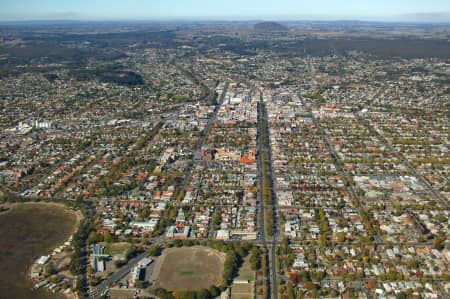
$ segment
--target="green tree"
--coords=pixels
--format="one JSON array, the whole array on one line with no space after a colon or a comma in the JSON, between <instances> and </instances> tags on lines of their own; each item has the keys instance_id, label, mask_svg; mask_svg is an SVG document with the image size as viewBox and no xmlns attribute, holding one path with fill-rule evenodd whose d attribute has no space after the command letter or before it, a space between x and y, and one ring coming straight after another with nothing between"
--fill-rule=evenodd
<instances>
[{"instance_id":1,"label":"green tree","mask_svg":"<svg viewBox=\"0 0 450 299\"><path fill-rule=\"evenodd\" d=\"M183 242L181 240L177 239L175 239L173 243L174 246L178 248L182 247L183 246Z\"/></svg>"},{"instance_id":2,"label":"green tree","mask_svg":"<svg viewBox=\"0 0 450 299\"><path fill-rule=\"evenodd\" d=\"M216 286L212 285L208 288L208 290L209 292L212 297L214 298L220 295L220 291Z\"/></svg>"},{"instance_id":3,"label":"green tree","mask_svg":"<svg viewBox=\"0 0 450 299\"><path fill-rule=\"evenodd\" d=\"M160 254L161 248L159 246L155 246L151 248L149 252L149 256L159 256Z\"/></svg>"},{"instance_id":4,"label":"green tree","mask_svg":"<svg viewBox=\"0 0 450 299\"><path fill-rule=\"evenodd\" d=\"M113 242L113 238L109 232L105 232L104 235L104 241L107 243L111 243Z\"/></svg>"},{"instance_id":5,"label":"green tree","mask_svg":"<svg viewBox=\"0 0 450 299\"><path fill-rule=\"evenodd\" d=\"M251 249L250 254L251 254L250 259L252 270L259 270L261 267L261 253L260 249L256 246L255 246Z\"/></svg>"},{"instance_id":6,"label":"green tree","mask_svg":"<svg viewBox=\"0 0 450 299\"><path fill-rule=\"evenodd\" d=\"M443 241L441 237L439 236L438 236L434 239L433 246L434 248L438 250L442 250L444 247Z\"/></svg>"},{"instance_id":7,"label":"green tree","mask_svg":"<svg viewBox=\"0 0 450 299\"><path fill-rule=\"evenodd\" d=\"M91 231L93 232L90 232L88 237L86 241L86 242L89 246L89 244L97 243L101 241L100 238L100 237L95 231Z\"/></svg>"},{"instance_id":8,"label":"green tree","mask_svg":"<svg viewBox=\"0 0 450 299\"><path fill-rule=\"evenodd\" d=\"M207 289L203 289L199 291L197 291L196 299L207 299L211 298L211 295Z\"/></svg>"},{"instance_id":9,"label":"green tree","mask_svg":"<svg viewBox=\"0 0 450 299\"><path fill-rule=\"evenodd\" d=\"M286 286L286 294L288 298L289 299L295 299L295 294L294 289L292 285L291 281L288 281L287 285Z\"/></svg>"},{"instance_id":10,"label":"green tree","mask_svg":"<svg viewBox=\"0 0 450 299\"><path fill-rule=\"evenodd\" d=\"M137 250L136 246L130 246L132 247L128 248L125 254L126 259L129 260L133 258L137 255Z\"/></svg>"},{"instance_id":11,"label":"green tree","mask_svg":"<svg viewBox=\"0 0 450 299\"><path fill-rule=\"evenodd\" d=\"M53 275L57 273L57 272L54 262L49 262L45 267L45 271L47 275Z\"/></svg>"}]
</instances>

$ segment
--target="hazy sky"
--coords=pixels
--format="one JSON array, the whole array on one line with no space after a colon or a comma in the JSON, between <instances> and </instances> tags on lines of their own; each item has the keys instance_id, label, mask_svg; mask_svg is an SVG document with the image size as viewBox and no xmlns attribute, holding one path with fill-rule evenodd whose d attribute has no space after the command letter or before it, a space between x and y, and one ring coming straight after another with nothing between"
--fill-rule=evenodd
<instances>
[{"instance_id":1,"label":"hazy sky","mask_svg":"<svg viewBox=\"0 0 450 299\"><path fill-rule=\"evenodd\" d=\"M269 19L278 20L287 19L291 20L298 19L320 20L327 19L352 19L369 20L439 22L450 22L450 0L269 0L143 0L0 0L0 20L48 20L55 19L62 20L66 19L79 20L145 20L169 18L208 19Z\"/></svg>"}]
</instances>

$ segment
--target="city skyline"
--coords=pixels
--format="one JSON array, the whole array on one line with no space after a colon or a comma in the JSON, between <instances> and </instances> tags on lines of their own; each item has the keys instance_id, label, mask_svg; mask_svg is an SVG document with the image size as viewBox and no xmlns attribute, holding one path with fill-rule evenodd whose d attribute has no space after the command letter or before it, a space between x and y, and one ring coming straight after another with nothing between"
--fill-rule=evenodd
<instances>
[{"instance_id":1,"label":"city skyline","mask_svg":"<svg viewBox=\"0 0 450 299\"><path fill-rule=\"evenodd\" d=\"M62 1L48 0L37 2L26 0L13 1L0 1L0 21L56 20L171 20L175 19L226 20L268 19L273 20L350 20L399 22L450 22L450 2L435 0L425 2L421 1L372 1L345 1L345 3L327 0L313 2L284 0L275 3L267 1L247 1L243 3L235 0L231 0L225 3L200 0L180 1L173 0L165 1L140 1L136 0L124 2L103 0L92 2L84 1Z\"/></svg>"}]
</instances>

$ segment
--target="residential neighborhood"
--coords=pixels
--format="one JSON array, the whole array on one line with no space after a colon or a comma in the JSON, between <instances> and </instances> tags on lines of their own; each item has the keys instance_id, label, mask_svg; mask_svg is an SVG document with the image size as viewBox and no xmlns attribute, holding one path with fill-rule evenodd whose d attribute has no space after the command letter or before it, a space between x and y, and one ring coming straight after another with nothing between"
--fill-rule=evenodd
<instances>
[{"instance_id":1,"label":"residential neighborhood","mask_svg":"<svg viewBox=\"0 0 450 299\"><path fill-rule=\"evenodd\" d=\"M173 285L167 272L171 256L180 258L180 270L190 257L198 263L209 260L221 274L209 285L201 286L214 298L449 298L450 233L449 210L450 189L449 122L449 82L450 66L448 59L433 57L390 58L349 50L343 55L292 55L269 48L258 49L251 55L225 43L234 36L257 45L269 39L264 34L233 27L228 32L214 26L195 25L175 38L176 46L163 49L150 42L114 46L124 54L114 59L128 71L114 69L119 75L113 78L104 75L115 68L102 60L89 60L81 70L59 68L49 57L29 63L52 72L26 71L0 77L0 195L2 205L24 202L59 202L82 214L77 233L36 260L28 271L34 288L77 298L184 298ZM294 24L288 33L268 33L270 37L288 45L301 37L307 43L303 29L316 38L330 38L334 31L320 34L314 28ZM189 278L199 282L207 276L197 276L199 269L182 268L177 275L189 287ZM7 35L18 44L26 44L27 39L12 31ZM160 43L169 43L164 37L157 37Z\"/></svg>"}]
</instances>

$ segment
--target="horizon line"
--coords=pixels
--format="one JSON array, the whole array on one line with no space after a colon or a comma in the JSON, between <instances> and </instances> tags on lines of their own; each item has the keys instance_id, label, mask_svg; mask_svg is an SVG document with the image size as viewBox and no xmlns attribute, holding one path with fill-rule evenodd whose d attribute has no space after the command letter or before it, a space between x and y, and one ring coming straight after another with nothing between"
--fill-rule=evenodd
<instances>
[{"instance_id":1,"label":"horizon line","mask_svg":"<svg viewBox=\"0 0 450 299\"><path fill-rule=\"evenodd\" d=\"M61 22L87 23L104 22L108 23L127 22L133 23L166 22L208 22L278 22L282 23L295 22L349 22L372 23L380 23L393 24L397 23L406 24L419 24L417 25L433 24L450 25L450 20L444 21L434 21L426 20L422 21L418 20L381 20L373 19L343 18L316 19L298 18L293 17L280 20L280 17L269 18L265 17L257 18L238 18L216 17L197 17L181 16L179 17L158 17L146 19L140 18L133 19L129 18L104 19L100 18L96 19L75 19L77 18L69 19L35 19L13 20L0 20L0 24L9 23L56 23Z\"/></svg>"}]
</instances>

